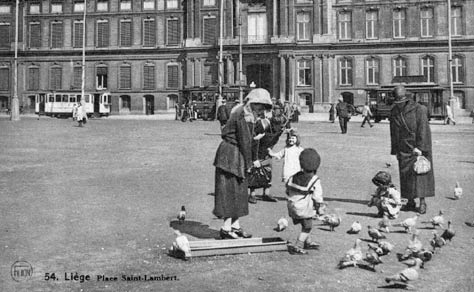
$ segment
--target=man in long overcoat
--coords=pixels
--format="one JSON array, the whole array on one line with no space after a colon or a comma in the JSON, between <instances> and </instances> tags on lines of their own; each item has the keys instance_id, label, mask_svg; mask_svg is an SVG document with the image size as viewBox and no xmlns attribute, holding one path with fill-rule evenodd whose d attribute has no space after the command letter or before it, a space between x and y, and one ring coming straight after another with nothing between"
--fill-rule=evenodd
<instances>
[{"instance_id":1,"label":"man in long overcoat","mask_svg":"<svg viewBox=\"0 0 474 292\"><path fill-rule=\"evenodd\" d=\"M391 154L396 155L399 166L401 197L408 199L406 210L414 210L416 207L415 199L420 198L419 213L423 214L426 213L426 205L425 198L435 196L435 186L433 169L431 131L428 120L427 108L424 106L406 97L406 90L404 86L398 86L394 88L395 104L391 110L390 126L391 140ZM431 162L431 170L425 174L417 174L413 169L417 156L421 155L425 157Z\"/></svg>"}]
</instances>

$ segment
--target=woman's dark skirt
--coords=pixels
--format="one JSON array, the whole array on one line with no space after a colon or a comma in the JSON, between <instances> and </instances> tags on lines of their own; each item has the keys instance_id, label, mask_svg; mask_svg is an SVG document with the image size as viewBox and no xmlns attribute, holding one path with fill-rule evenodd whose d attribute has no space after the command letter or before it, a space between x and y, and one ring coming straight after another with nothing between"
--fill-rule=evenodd
<instances>
[{"instance_id":1,"label":"woman's dark skirt","mask_svg":"<svg viewBox=\"0 0 474 292\"><path fill-rule=\"evenodd\" d=\"M216 168L215 175L215 207L213 213L216 216L220 218L238 218L249 214L248 203L248 184L246 179L242 179L219 168Z\"/></svg>"}]
</instances>

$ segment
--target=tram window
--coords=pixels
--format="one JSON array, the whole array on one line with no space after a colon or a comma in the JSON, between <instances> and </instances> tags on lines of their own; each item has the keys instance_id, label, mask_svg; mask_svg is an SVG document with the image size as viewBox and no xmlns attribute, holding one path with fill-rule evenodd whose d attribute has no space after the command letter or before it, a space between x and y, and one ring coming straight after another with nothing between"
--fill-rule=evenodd
<instances>
[{"instance_id":1,"label":"tram window","mask_svg":"<svg viewBox=\"0 0 474 292\"><path fill-rule=\"evenodd\" d=\"M88 95L83 96L85 97L85 102L88 103L89 103L89 97L91 96Z\"/></svg>"},{"instance_id":2,"label":"tram window","mask_svg":"<svg viewBox=\"0 0 474 292\"><path fill-rule=\"evenodd\" d=\"M429 93L425 92L421 93L420 92L419 98L419 102L428 103L429 99Z\"/></svg>"},{"instance_id":3,"label":"tram window","mask_svg":"<svg viewBox=\"0 0 474 292\"><path fill-rule=\"evenodd\" d=\"M68 102L68 96L69 95L66 94L62 95L62 102Z\"/></svg>"},{"instance_id":4,"label":"tram window","mask_svg":"<svg viewBox=\"0 0 474 292\"><path fill-rule=\"evenodd\" d=\"M74 95L70 95L69 100L70 103L75 103L76 101L76 97Z\"/></svg>"},{"instance_id":5,"label":"tram window","mask_svg":"<svg viewBox=\"0 0 474 292\"><path fill-rule=\"evenodd\" d=\"M52 94L48 94L48 98L49 96L48 101L50 102L54 102L54 95Z\"/></svg>"},{"instance_id":6,"label":"tram window","mask_svg":"<svg viewBox=\"0 0 474 292\"><path fill-rule=\"evenodd\" d=\"M55 97L55 102L61 102L61 95L59 94L58 93Z\"/></svg>"},{"instance_id":7,"label":"tram window","mask_svg":"<svg viewBox=\"0 0 474 292\"><path fill-rule=\"evenodd\" d=\"M76 98L77 102L81 102L81 95L79 94L75 96L77 97Z\"/></svg>"}]
</instances>

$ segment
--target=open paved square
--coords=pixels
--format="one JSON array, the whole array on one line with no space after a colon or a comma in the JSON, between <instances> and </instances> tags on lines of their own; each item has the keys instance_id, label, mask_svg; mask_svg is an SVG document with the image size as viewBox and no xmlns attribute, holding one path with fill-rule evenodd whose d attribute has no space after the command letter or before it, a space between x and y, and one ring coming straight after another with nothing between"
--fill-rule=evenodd
<instances>
[{"instance_id":1,"label":"open paved square","mask_svg":"<svg viewBox=\"0 0 474 292\"><path fill-rule=\"evenodd\" d=\"M377 224L376 209L367 207L370 192L374 189L371 178L380 169L391 171L395 184L399 186L397 161L390 154L389 123L376 123L374 128L360 128L359 122L350 121L348 135L341 135L337 123L305 121L295 124L302 137L302 146L316 148L323 159L318 174L321 178L324 196L329 205L327 213L337 213L343 220L334 233L316 221L311 236L321 244L321 249L299 257L282 252L199 258L185 262L168 256L167 251L175 237L173 228L180 229L191 240L215 238L222 222L212 215L214 179L213 158L220 140L218 123L198 121L191 123L163 120L91 119L84 128L79 128L70 119L30 118L15 122L0 118L0 290L5 291L398 291L387 287L384 278L404 268L397 260L395 254L405 250L409 236L397 228L386 237L395 244L395 252L384 257L377 273L357 268L335 269L339 260L358 237L369 241L366 226ZM432 233L429 224L424 223L443 209L446 218L451 220L457 233L452 243L442 248L420 272L421 276L414 284L417 291L471 291L474 286L474 230L463 222L474 219L474 126L470 124L446 126L434 121L431 125L433 143L436 196L427 200L429 210L418 222L422 242L428 249ZM288 217L286 202L282 200L276 203L259 201L250 207L250 215L242 218L242 226L256 237L280 237L294 242L300 228L292 225L279 234L273 230L279 217ZM11 270L15 261L26 261L34 268L31 278L17 282L12 279ZM284 186L280 181L282 161L274 161L272 195L285 199ZM359 220L365 229L358 235L346 234L353 220ZM176 216L181 205L185 205L188 213L186 223L177 225ZM464 197L460 200L451 200L456 180L464 188ZM153 281L123 281L144 275L155 277ZM413 216L413 212L402 212L398 221ZM285 145L282 137L275 148L280 149ZM45 280L54 272L56 279ZM363 251L367 250L367 243L363 241Z\"/></svg>"}]
</instances>

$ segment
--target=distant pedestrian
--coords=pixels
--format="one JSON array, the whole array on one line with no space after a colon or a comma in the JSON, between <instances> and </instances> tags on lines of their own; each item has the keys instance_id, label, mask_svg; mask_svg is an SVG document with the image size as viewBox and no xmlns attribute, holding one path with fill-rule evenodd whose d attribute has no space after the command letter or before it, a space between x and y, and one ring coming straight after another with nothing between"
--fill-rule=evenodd
<instances>
[{"instance_id":1,"label":"distant pedestrian","mask_svg":"<svg viewBox=\"0 0 474 292\"><path fill-rule=\"evenodd\" d=\"M352 113L351 107L348 103L344 102L342 95L338 100L339 102L336 106L336 112L339 119L339 122L342 134L346 134L347 132L347 125L349 120L350 120Z\"/></svg>"},{"instance_id":2,"label":"distant pedestrian","mask_svg":"<svg viewBox=\"0 0 474 292\"><path fill-rule=\"evenodd\" d=\"M473 108L470 113L470 117L472 118L472 122L474 125L474 108Z\"/></svg>"},{"instance_id":3,"label":"distant pedestrian","mask_svg":"<svg viewBox=\"0 0 474 292\"><path fill-rule=\"evenodd\" d=\"M332 103L329 110L329 121L332 123L334 123L335 119L335 108L333 103Z\"/></svg>"},{"instance_id":4,"label":"distant pedestrian","mask_svg":"<svg viewBox=\"0 0 474 292\"><path fill-rule=\"evenodd\" d=\"M371 126L369 127L373 127L373 126L370 121L371 117L372 117L372 113L368 104L368 102L366 102L363 108L362 113L363 121L361 125L361 127L365 127L364 126L366 122Z\"/></svg>"},{"instance_id":5,"label":"distant pedestrian","mask_svg":"<svg viewBox=\"0 0 474 292\"><path fill-rule=\"evenodd\" d=\"M72 117L73 121L76 121L77 119L77 109L78 107L76 103L73 104L72 113Z\"/></svg>"},{"instance_id":6,"label":"distant pedestrian","mask_svg":"<svg viewBox=\"0 0 474 292\"><path fill-rule=\"evenodd\" d=\"M456 121L454 119L453 112L451 107L447 101L445 104L446 113L447 115L444 121L444 124L450 124L450 120L453 124L454 125L456 125Z\"/></svg>"},{"instance_id":7,"label":"distant pedestrian","mask_svg":"<svg viewBox=\"0 0 474 292\"><path fill-rule=\"evenodd\" d=\"M221 128L222 129L225 125L230 115L230 110L227 105L226 103L227 103L225 99L224 98L221 102L221 105L218 107L217 112L217 120L219 121Z\"/></svg>"},{"instance_id":8,"label":"distant pedestrian","mask_svg":"<svg viewBox=\"0 0 474 292\"><path fill-rule=\"evenodd\" d=\"M83 127L83 125L87 123L87 115L86 111L84 107L81 103L79 103L77 109L77 117L78 125L79 127Z\"/></svg>"},{"instance_id":9,"label":"distant pedestrian","mask_svg":"<svg viewBox=\"0 0 474 292\"><path fill-rule=\"evenodd\" d=\"M320 180L316 173L320 165L321 159L319 154L315 149L309 148L301 152L299 159L302 170L289 178L286 184L286 193L288 196L288 200L287 204L289 215L292 219L295 225L301 225L301 231L298 236L295 244L289 245L289 250L291 254L307 254L306 249L318 249L320 245L310 239L310 235L312 228L312 219L316 214L315 209L317 204L323 204L323 193Z\"/></svg>"},{"instance_id":10,"label":"distant pedestrian","mask_svg":"<svg viewBox=\"0 0 474 292\"><path fill-rule=\"evenodd\" d=\"M300 108L296 103L292 103L291 108L292 117L291 121L297 123L299 122L299 115L301 114L300 109Z\"/></svg>"}]
</instances>

